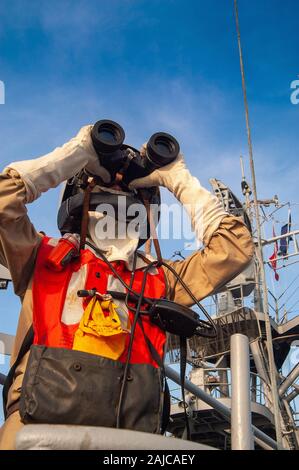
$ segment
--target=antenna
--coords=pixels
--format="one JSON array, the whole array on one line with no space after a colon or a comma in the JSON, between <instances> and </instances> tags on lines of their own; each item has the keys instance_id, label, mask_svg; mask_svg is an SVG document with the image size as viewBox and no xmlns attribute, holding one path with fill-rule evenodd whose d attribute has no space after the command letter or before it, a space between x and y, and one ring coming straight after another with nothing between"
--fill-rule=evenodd
<instances>
[{"instance_id":1,"label":"antenna","mask_svg":"<svg viewBox=\"0 0 299 470\"><path fill-rule=\"evenodd\" d=\"M242 192L245 198L245 206L251 223L252 225L253 217L251 208L251 204L250 197L252 193L252 192L249 185L246 180L244 167L243 156L240 156L240 162L242 178L241 185Z\"/></svg>"},{"instance_id":2,"label":"antenna","mask_svg":"<svg viewBox=\"0 0 299 470\"><path fill-rule=\"evenodd\" d=\"M261 309L265 316L265 322L267 341L267 345L272 396L273 400L275 425L276 433L277 445L279 449L283 449L282 442L282 434L277 386L277 372L274 359L273 344L270 320L268 309L268 295L264 262L263 257L261 229L257 193L257 192L251 133L249 114L244 67L239 21L237 0L234 0L234 6L238 44L243 93L244 101L246 126L249 154L249 159L251 174L255 218L256 222L257 239L258 249L256 250L257 258L259 262L259 276L261 280L263 292L262 300L261 298L260 285L258 281L258 293L261 305Z\"/></svg>"}]
</instances>

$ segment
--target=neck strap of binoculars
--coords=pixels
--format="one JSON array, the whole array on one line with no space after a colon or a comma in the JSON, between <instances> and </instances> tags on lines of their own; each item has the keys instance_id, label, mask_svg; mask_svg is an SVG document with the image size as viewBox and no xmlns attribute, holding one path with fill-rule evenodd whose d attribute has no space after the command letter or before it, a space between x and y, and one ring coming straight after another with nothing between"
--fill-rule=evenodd
<instances>
[{"instance_id":1,"label":"neck strap of binoculars","mask_svg":"<svg viewBox=\"0 0 299 470\"><path fill-rule=\"evenodd\" d=\"M145 194L141 189L140 193L147 212L147 216L150 228L150 234L153 240L154 245L157 256L158 263L160 264L162 261L162 257L161 250L159 242L157 235L156 229L153 217L153 214L151 209L149 200Z\"/></svg>"},{"instance_id":2,"label":"neck strap of binoculars","mask_svg":"<svg viewBox=\"0 0 299 470\"><path fill-rule=\"evenodd\" d=\"M85 188L82 212L82 218L80 232L80 250L84 249L86 240L88 226L89 216L90 195L95 185L95 181L92 177L88 182L88 186Z\"/></svg>"}]
</instances>

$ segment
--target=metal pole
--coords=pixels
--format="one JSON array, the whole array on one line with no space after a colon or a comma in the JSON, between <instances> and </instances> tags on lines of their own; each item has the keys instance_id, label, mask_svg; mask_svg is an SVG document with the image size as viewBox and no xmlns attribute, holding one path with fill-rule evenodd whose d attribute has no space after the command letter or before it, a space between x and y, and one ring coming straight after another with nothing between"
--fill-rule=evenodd
<instances>
[{"instance_id":1,"label":"metal pole","mask_svg":"<svg viewBox=\"0 0 299 470\"><path fill-rule=\"evenodd\" d=\"M250 343L250 347L252 355L258 375L262 379L262 383L264 388L264 392L266 400L266 406L270 408L273 414L273 405L271 399L271 389L269 385L269 376L264 363L259 338Z\"/></svg>"},{"instance_id":2,"label":"metal pole","mask_svg":"<svg viewBox=\"0 0 299 470\"><path fill-rule=\"evenodd\" d=\"M252 215L251 204L250 199L251 191L248 185L247 184L245 177L245 173L244 169L243 158L244 157L240 156L240 161L242 178L242 182L246 183L246 187L248 188L244 191L242 187L242 189L244 196L245 194L246 208L247 212L251 223L252 223Z\"/></svg>"},{"instance_id":3,"label":"metal pole","mask_svg":"<svg viewBox=\"0 0 299 470\"><path fill-rule=\"evenodd\" d=\"M260 341L261 340L257 339L250 343L250 347L252 355L258 375L261 377L266 385L269 381L269 376L264 363L262 356L260 345Z\"/></svg>"},{"instance_id":4,"label":"metal pole","mask_svg":"<svg viewBox=\"0 0 299 470\"><path fill-rule=\"evenodd\" d=\"M227 374L227 357L225 356L223 356L222 360L219 362L217 367L225 369L226 370L220 370L219 372L220 382L221 384L219 388L221 396L222 397L229 397L228 377Z\"/></svg>"},{"instance_id":5,"label":"metal pole","mask_svg":"<svg viewBox=\"0 0 299 470\"><path fill-rule=\"evenodd\" d=\"M206 403L221 414L230 424L231 416L231 410L216 399L202 390L187 379L185 381L185 389L201 400ZM254 434L254 439L258 438L259 446L261 441L273 449L277 450L277 443L271 438L266 434L254 426L252 426L252 430ZM165 372L167 377L174 382L179 385L181 385L180 375L169 366L165 366Z\"/></svg>"},{"instance_id":6,"label":"metal pole","mask_svg":"<svg viewBox=\"0 0 299 470\"><path fill-rule=\"evenodd\" d=\"M255 174L252 144L248 105L247 98L245 76L239 23L237 0L234 0L234 6L237 32L242 84L243 94L244 98L245 114L247 134L249 153L249 158L252 181L252 186L256 223L258 248L256 251L259 264L259 268L263 289L263 297L262 302L263 312L265 316L265 324L269 365L269 372L271 384L271 388L273 403L276 434L277 444L279 449L283 449L282 438L282 431L281 427L279 403L277 388L277 373L274 358L271 327L268 310L268 300L266 279L262 247L262 240L260 222Z\"/></svg>"},{"instance_id":7,"label":"metal pole","mask_svg":"<svg viewBox=\"0 0 299 470\"><path fill-rule=\"evenodd\" d=\"M280 397L282 397L289 387L293 384L299 375L299 362L291 371L288 375L284 380L280 386L278 392Z\"/></svg>"},{"instance_id":8,"label":"metal pole","mask_svg":"<svg viewBox=\"0 0 299 470\"><path fill-rule=\"evenodd\" d=\"M252 402L256 402L257 400L257 375L253 374L251 378L251 400Z\"/></svg>"},{"instance_id":9,"label":"metal pole","mask_svg":"<svg viewBox=\"0 0 299 470\"><path fill-rule=\"evenodd\" d=\"M287 394L286 401L289 403L295 399L299 393L299 390L295 390L297 389L293 390L288 396Z\"/></svg>"},{"instance_id":10,"label":"metal pole","mask_svg":"<svg viewBox=\"0 0 299 470\"><path fill-rule=\"evenodd\" d=\"M231 426L232 450L253 450L253 440L252 431L251 412L250 389L250 375L249 352L249 342L248 337L242 334L233 334L231 337L230 347L231 355L231 381L232 385L231 404Z\"/></svg>"}]
</instances>

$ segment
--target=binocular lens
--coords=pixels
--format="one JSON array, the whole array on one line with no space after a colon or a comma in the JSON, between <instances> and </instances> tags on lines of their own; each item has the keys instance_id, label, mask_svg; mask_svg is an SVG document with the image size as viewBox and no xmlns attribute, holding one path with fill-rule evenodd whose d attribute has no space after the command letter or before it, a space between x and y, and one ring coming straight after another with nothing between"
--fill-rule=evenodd
<instances>
[{"instance_id":1,"label":"binocular lens","mask_svg":"<svg viewBox=\"0 0 299 470\"><path fill-rule=\"evenodd\" d=\"M122 127L116 122L109 120L100 120L92 127L91 136L93 145L98 155L100 163L109 171L111 178L111 182L115 179L118 172L122 173L122 183L127 186L133 179L145 177L157 168L162 167L172 162L178 156L180 149L179 145L175 138L168 134L161 132L153 134L149 140L146 147L146 153L143 157L135 148L123 144L125 137L125 133Z\"/></svg>"},{"instance_id":2,"label":"binocular lens","mask_svg":"<svg viewBox=\"0 0 299 470\"><path fill-rule=\"evenodd\" d=\"M112 153L119 149L123 143L125 139L125 133L122 127L117 123L113 121L109 120L99 120L93 127L91 133L92 140L96 151L101 154L102 153Z\"/></svg>"},{"instance_id":3,"label":"binocular lens","mask_svg":"<svg viewBox=\"0 0 299 470\"><path fill-rule=\"evenodd\" d=\"M99 129L99 131L98 136L101 141L103 141L107 143L112 143L112 144L117 142L117 138L114 132L111 132L108 128L107 130L103 128L104 129Z\"/></svg>"},{"instance_id":4,"label":"binocular lens","mask_svg":"<svg viewBox=\"0 0 299 470\"><path fill-rule=\"evenodd\" d=\"M160 141L156 141L156 148L159 153L162 154L166 155L166 156L171 154L172 152L173 146L168 144L167 142Z\"/></svg>"},{"instance_id":5,"label":"binocular lens","mask_svg":"<svg viewBox=\"0 0 299 470\"><path fill-rule=\"evenodd\" d=\"M178 156L180 149L179 145L175 138L169 134L160 132L152 135L147 145L148 157L156 166L161 167L170 163Z\"/></svg>"}]
</instances>

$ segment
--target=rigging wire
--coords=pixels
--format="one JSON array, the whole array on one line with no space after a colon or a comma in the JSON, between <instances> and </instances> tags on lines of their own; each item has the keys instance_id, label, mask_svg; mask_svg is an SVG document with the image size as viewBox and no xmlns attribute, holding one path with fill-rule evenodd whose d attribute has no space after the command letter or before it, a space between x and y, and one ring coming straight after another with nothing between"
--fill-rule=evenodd
<instances>
[{"instance_id":1,"label":"rigging wire","mask_svg":"<svg viewBox=\"0 0 299 470\"><path fill-rule=\"evenodd\" d=\"M299 273L293 280L282 293L277 299L278 300L280 300L283 296L295 282L299 277ZM299 262L298 260L297 262Z\"/></svg>"},{"instance_id":2,"label":"rigging wire","mask_svg":"<svg viewBox=\"0 0 299 470\"><path fill-rule=\"evenodd\" d=\"M276 268L276 271L287 268L288 267L295 264L299 263L299 260L293 262L291 262L282 266Z\"/></svg>"},{"instance_id":3,"label":"rigging wire","mask_svg":"<svg viewBox=\"0 0 299 470\"><path fill-rule=\"evenodd\" d=\"M296 305L299 303L299 299L290 307L290 311L289 309L288 312L289 314L292 310L291 309Z\"/></svg>"},{"instance_id":4,"label":"rigging wire","mask_svg":"<svg viewBox=\"0 0 299 470\"><path fill-rule=\"evenodd\" d=\"M271 326L268 309L268 300L266 280L266 276L263 257L261 232L257 193L253 153L249 115L245 77L241 39L240 30L237 0L234 0L234 8L240 64L245 113L247 135L249 154L249 159L251 174L251 184L254 202L254 208L256 224L258 247L256 251L260 267L259 272L263 287L263 299L261 303L262 310L265 316L265 321L269 367L273 406L277 445L278 449L282 449L282 434L278 396L277 385L276 369L274 357ZM261 291L260 288L258 294L261 300Z\"/></svg>"},{"instance_id":5,"label":"rigging wire","mask_svg":"<svg viewBox=\"0 0 299 470\"><path fill-rule=\"evenodd\" d=\"M298 290L299 284L296 288L284 303L280 308L281 308L286 305L293 296L297 293L298 293Z\"/></svg>"}]
</instances>

